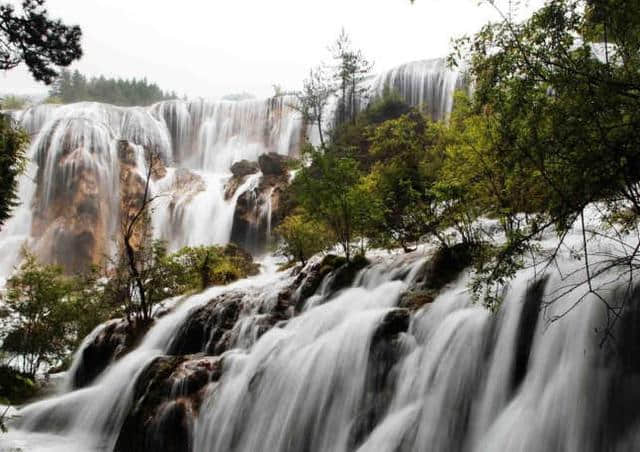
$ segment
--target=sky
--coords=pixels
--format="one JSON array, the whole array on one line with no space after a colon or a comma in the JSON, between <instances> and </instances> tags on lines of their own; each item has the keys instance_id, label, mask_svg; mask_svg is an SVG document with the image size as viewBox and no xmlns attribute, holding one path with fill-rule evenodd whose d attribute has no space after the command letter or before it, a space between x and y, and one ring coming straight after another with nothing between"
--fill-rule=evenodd
<instances>
[{"instance_id":1,"label":"sky","mask_svg":"<svg viewBox=\"0 0 640 452\"><path fill-rule=\"evenodd\" d=\"M328 48L343 27L349 34L354 44L375 64L375 73L409 61L445 56L449 51L451 39L475 31L497 14L488 6L478 6L477 0L417 0L413 5L406 0L89 0L47 0L50 16L62 18L66 23L81 25L84 57L70 67L90 76L137 78L146 77L166 90L190 97L217 98L228 94L249 92L261 98L272 94L274 83L288 89L297 89L310 68L322 61L330 61ZM26 68L21 67L0 73L0 93L34 94L46 92L48 88L32 79Z\"/></svg>"}]
</instances>

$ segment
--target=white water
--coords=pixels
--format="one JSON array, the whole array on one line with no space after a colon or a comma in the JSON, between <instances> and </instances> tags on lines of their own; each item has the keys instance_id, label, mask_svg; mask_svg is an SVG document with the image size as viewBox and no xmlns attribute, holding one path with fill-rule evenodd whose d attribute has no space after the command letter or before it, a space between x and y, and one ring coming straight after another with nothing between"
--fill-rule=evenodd
<instances>
[{"instance_id":1,"label":"white water","mask_svg":"<svg viewBox=\"0 0 640 452\"><path fill-rule=\"evenodd\" d=\"M381 95L386 87L396 91L409 104L420 108L427 113L435 120L442 120L448 118L452 110L455 90L465 89L463 82L463 75L459 72L448 68L444 59L433 59L412 62L391 69L377 76L373 82L372 89L377 95Z\"/></svg>"},{"instance_id":2,"label":"white water","mask_svg":"<svg viewBox=\"0 0 640 452\"><path fill-rule=\"evenodd\" d=\"M224 186L231 176L229 169L232 163L241 159L255 160L264 152L275 152L287 155L297 152L303 125L296 112L286 106L287 99L270 99L265 101L216 102L194 101L168 101L146 108L123 108L97 103L83 103L60 106L43 105L31 108L17 115L19 121L33 137L29 152L33 162L20 184L20 206L0 233L0 277L5 278L19 259L19 250L25 243L46 260L67 264L66 257L81 238L72 238L66 244L58 237L77 228L90 228L97 243L96 253L111 251L112 243L103 243L116 235L118 230L120 181L119 177L118 140L128 140L136 149L139 172L144 175L143 147L157 151L169 167L166 176L152 185L154 195L162 195L155 204L153 221L156 235L169 241L172 250L185 245L222 244L229 242L236 201L248 184L240 188L231 200L224 200ZM87 219L67 209L78 205L86 211L93 211ZM78 193L85 196L85 201L75 199Z\"/></svg>"},{"instance_id":3,"label":"white water","mask_svg":"<svg viewBox=\"0 0 640 452\"><path fill-rule=\"evenodd\" d=\"M541 302L584 276L580 270L582 263L565 256L559 260L560 271L551 271L548 282L538 294L531 285L542 276L529 269L519 272L507 291L501 309L495 314L471 301L466 274L443 291L432 304L412 314L408 332L401 334L394 367L385 380L370 389L374 338L379 325L420 271L422 260L379 263L358 274L354 286L335 295L321 295L307 309L287 323L272 328L256 342L253 334L239 334L234 348L224 354L222 379L210 386L193 429L193 451L368 451L383 452L431 450L436 451L632 451L640 447L640 410L621 416L612 400L612 389L635 398L633 387L615 386L621 371L620 358L610 347L599 347L604 319L604 304L591 296L554 324L548 320L566 311L576 300L577 294L568 296L541 310ZM22 410L23 421L3 439L3 445L22 445L28 450L111 450L128 407L135 378L152 358L166 352L190 311L220 293L240 289L247 295L242 315L234 329L248 331L281 290L294 280L289 275L274 273L272 265L263 275L185 299L172 313L160 319L137 349L107 369L95 385L29 406ZM363 424L371 400L381 403L372 425ZM619 291L606 291L610 304L622 303ZM622 432L614 433L609 425L618 421ZM611 244L593 244L609 251ZM569 245L581 236L569 237Z\"/></svg>"},{"instance_id":4,"label":"white water","mask_svg":"<svg viewBox=\"0 0 640 452\"><path fill-rule=\"evenodd\" d=\"M267 271L256 277L186 298L171 313L159 319L136 349L106 369L93 385L24 407L8 435L0 437L0 450L17 446L29 451L83 451L112 450L130 406L135 379L154 358L167 353L191 311L226 291L243 290L243 309L234 331L233 348L224 354L222 380L210 385L191 432L194 451L273 452L359 451L363 452L448 451L584 452L640 450L640 398L636 391L640 372L617 354L614 344L638 350L638 343L615 344L637 329L637 323L618 323L613 342L600 346L605 318L604 303L589 295L566 316L550 324L576 302L579 293L572 294L543 309L537 309L574 280L584 279L581 264L565 253L540 294L533 292L534 270L520 271L506 292L502 308L495 314L472 302L465 275L445 289L432 304L412 314L409 330L401 334L388 376L371 386L376 331L420 270L421 262L382 262L360 273L353 287L331 295L327 279L299 316L275 327L256 340L260 317L274 305L279 292L295 278L275 273L272 262L267 262ZM119 136L159 150L173 162L165 177L154 182L154 191L172 194L159 200L153 220L159 234L172 240L172 245L225 242L230 234L234 203L240 193L255 188L259 176L249 177L230 202L223 199L222 191L229 163L240 158L256 159L266 149L288 154L294 146L294 121L282 120L283 111L268 103L247 100L247 104L166 102L147 109L122 109L95 104L29 110L22 119L31 130L41 130L31 150L45 175L39 187L25 178L20 189L24 200L34 200L37 189L41 193L35 210L26 202L0 235L2 260L28 235L33 214L66 187L78 165L92 166L106 188L114 181L113 163ZM453 76L428 77L433 66L396 71L395 80L402 80L402 73L423 74L429 89L420 91L420 82L400 84L405 94L418 100L434 96L435 116L449 113ZM180 169L190 169L205 182L205 191L173 189ZM624 303L621 287L614 284L603 293L612 305ZM596 251L616 252L612 243L593 244ZM552 250L556 241L548 237L541 245ZM64 155L63 162L52 165L51 160ZM581 239L579 233L567 242ZM607 273L599 278L616 278Z\"/></svg>"},{"instance_id":5,"label":"white water","mask_svg":"<svg viewBox=\"0 0 640 452\"><path fill-rule=\"evenodd\" d=\"M135 107L125 108L89 102L61 106L40 105L14 115L33 137L29 152L33 162L20 183L20 205L0 232L0 287L19 260L21 246L26 245L35 250L41 258L76 269L86 265L87 254L96 258L114 251L113 237L117 236L119 224L120 165L118 155L118 140L126 140L136 148L139 171L143 174L143 148L152 149L162 156L168 166L165 178L153 182L154 195L163 195L155 201L153 218L154 234L168 241L172 250L185 245L224 244L230 240L236 199L258 182L247 183L229 200L224 199L224 187L231 175L229 171L231 164L242 159L256 161L259 155L266 152L294 155L298 152L304 126L298 114L287 106L293 99L280 98L264 100L226 101L164 101L147 108ZM445 68L443 60L429 60L407 64L383 73L374 80L371 90L379 95L386 84L398 91L408 102L424 109L437 119L444 118L451 112L454 88L459 87L459 75ZM271 199L266 199L265 211L258 213L267 233L271 230ZM84 256L74 257L73 251L88 246ZM313 127L307 134L313 139L315 132Z\"/></svg>"}]
</instances>

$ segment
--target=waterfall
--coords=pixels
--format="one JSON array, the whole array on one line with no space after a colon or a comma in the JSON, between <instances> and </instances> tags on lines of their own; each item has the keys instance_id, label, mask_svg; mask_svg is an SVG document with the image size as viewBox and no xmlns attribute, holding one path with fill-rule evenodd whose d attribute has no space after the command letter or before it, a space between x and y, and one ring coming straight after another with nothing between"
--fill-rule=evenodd
<instances>
[{"instance_id":1,"label":"waterfall","mask_svg":"<svg viewBox=\"0 0 640 452\"><path fill-rule=\"evenodd\" d=\"M114 239L118 234L123 198L136 197L136 178L144 176L144 150L151 150L161 157L166 167L162 174L154 175L152 190L158 197L153 206L152 221L155 235L167 241L171 251L186 245L223 244L233 239L254 252L262 252L271 229L273 185L262 185L253 177L243 181L230 197L225 194L231 177L230 166L241 160L257 161L261 154L273 152L283 155L296 155L305 135L318 142L315 128L306 129L298 113L288 105L296 101L290 96L260 100L225 101L177 100L164 101L148 107L119 107L91 102L63 105L40 105L13 114L33 139L28 152L31 160L27 173L21 178L19 190L21 204L0 232L0 287L19 261L21 246L26 245L46 261L60 264L70 271L78 271L114 252ZM446 68L443 59L408 63L380 74L370 84L371 96L381 95L386 85L393 88L410 104L422 108L435 119L446 118L451 111L454 90L463 86L459 74ZM254 217L256 224L234 226L235 203L245 193L259 188L271 193L249 193L256 198ZM327 122L331 122L332 105L327 113Z\"/></svg>"},{"instance_id":2,"label":"waterfall","mask_svg":"<svg viewBox=\"0 0 640 452\"><path fill-rule=\"evenodd\" d=\"M601 342L608 315L605 304L593 294L562 293L585 277L583 265L571 251L560 250L557 268L539 274L534 267L520 270L504 291L503 303L494 313L476 302L468 288L471 275L467 270L418 307L406 298L425 291L421 282L429 263L429 253L402 255L372 253L373 262L345 282L344 266L324 274L324 260L318 255L304 267L276 273L276 259L266 256L261 275L164 302L146 333L121 354L110 355L93 377L79 384L77 374L88 367L87 352L124 321L115 319L93 330L76 353L63 390L53 397L21 407L7 434L0 435L0 450L61 451L290 452L410 452L417 451L626 452L640 449L640 395L638 390L640 337L637 289L610 272L596 273L594 285L605 285L604 300L619 313L609 341ZM0 233L0 279L8 276L25 242L52 261L73 267L110 250L110 238L116 234L123 196L133 196L138 179L146 173L145 150L157 151L165 165L151 181L151 191L158 196L151 219L156 235L169 241L169 248L230 241L238 199L245 196L268 233L272 225L274 184L258 193L265 175L259 172L242 177L228 197L231 164L243 159L255 161L264 153L296 154L304 126L284 98L262 101L166 101L147 108L123 108L94 103L34 107L19 114L20 121L33 138L28 154L31 161L18 186L21 204ZM435 119L445 119L452 110L453 90L462 86L460 75L446 69L442 60L409 63L378 76L371 88L378 93L390 85L411 104L423 108ZM596 269L598 256L614 256L626 245L601 239L591 245ZM568 250L583 239L578 229L565 241ZM558 243L550 235L540 246L553 251Z\"/></svg>"},{"instance_id":3,"label":"waterfall","mask_svg":"<svg viewBox=\"0 0 640 452\"><path fill-rule=\"evenodd\" d=\"M302 283L295 273L275 273L272 264L259 276L173 302L173 312L158 319L139 346L106 369L95 384L22 408L20 421L0 441L0 445L25 447L29 450L113 450L139 450L118 438L135 409L133 396L144 372L158 356L204 351L211 355L212 336L225 338L226 348L214 363L221 362L220 375L204 382L197 411L188 411L187 438L166 450L205 451L371 451L382 452L430 450L443 451L631 451L640 446L638 396L633 384L637 379L637 308L628 305L614 333L624 347L617 351L614 342L601 346L606 306L592 295L575 306L578 294L547 303L556 294L584 276L580 264L567 254L559 259L560 271L537 275L534 269L521 270L506 291L501 308L494 313L473 302L468 289L468 272L446 287L433 302L413 312L401 307L403 294L418 283L425 259L383 259L359 272L351 286L339 291L318 288L315 302L256 336L269 312L278 311L283 295ZM203 319L200 309L213 309L210 323L235 303L240 303L235 319L222 336L214 330L204 335L200 346L192 348L194 319ZM171 377L167 397L176 397L159 408L158 423L181 401L189 399L189 382ZM166 428L150 423L143 434L151 449L169 439ZM624 302L624 282L612 286L606 301L615 306ZM203 355L187 355L187 362L201 362ZM613 281L616 275L602 275L603 281ZM314 268L315 260L304 271Z\"/></svg>"},{"instance_id":4,"label":"waterfall","mask_svg":"<svg viewBox=\"0 0 640 452\"><path fill-rule=\"evenodd\" d=\"M372 89L374 95L381 95L386 88L396 91L409 105L418 107L424 111L434 120L440 120L448 118L453 108L453 100L455 91L465 88L462 73L448 68L445 59L441 59L424 60L408 63L391 69L379 75L373 80Z\"/></svg>"},{"instance_id":5,"label":"waterfall","mask_svg":"<svg viewBox=\"0 0 640 452\"><path fill-rule=\"evenodd\" d=\"M29 152L32 161L27 173L21 178L19 191L21 204L0 234L0 276L5 279L18 260L21 247L26 244L46 261L62 264L70 271L80 270L114 251L113 237L118 236L122 197L140 195L135 190L135 178L144 177L145 152L151 150L160 156L166 168L162 174L154 175L151 189L158 200L154 203L152 219L155 235L168 241L172 250L188 245L223 244L230 240L236 200L255 182L254 177L242 184L230 199L225 199L225 186L231 177L230 166L241 159L256 161L261 154L269 152L293 156L299 149L303 125L296 111L287 106L291 99L279 99L207 102L202 100L161 102L148 108L134 107L125 108L89 102L61 106L43 105L33 107L15 115L21 124L33 136Z\"/></svg>"}]
</instances>

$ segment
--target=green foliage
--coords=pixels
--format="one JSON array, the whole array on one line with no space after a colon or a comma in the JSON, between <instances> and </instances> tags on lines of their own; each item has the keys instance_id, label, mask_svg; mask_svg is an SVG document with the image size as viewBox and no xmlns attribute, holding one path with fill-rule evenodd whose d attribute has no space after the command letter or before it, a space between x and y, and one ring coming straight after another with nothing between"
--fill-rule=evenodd
<instances>
[{"instance_id":1,"label":"green foliage","mask_svg":"<svg viewBox=\"0 0 640 452\"><path fill-rule=\"evenodd\" d=\"M26 165L25 150L29 140L28 135L21 129L17 127L9 116L4 114L0 114L0 227L10 217L12 209L18 205L18 180Z\"/></svg>"},{"instance_id":2,"label":"green foliage","mask_svg":"<svg viewBox=\"0 0 640 452\"><path fill-rule=\"evenodd\" d=\"M621 210L640 212L639 181L640 125L640 55L638 51L640 40L639 2L557 0L549 1L523 24L507 20L487 25L473 37L460 40L455 50L458 55L467 54L469 71L475 83L475 93L463 116L458 136L449 151L451 158L444 187L467 193L468 199L475 200L478 209L500 219L506 235L506 243L487 249L484 259L479 260L476 292L506 282L522 264L522 253L536 252L535 237L541 231L553 227L561 237L583 213L585 206L597 202L604 207L601 218L605 224ZM593 48L592 39L614 42L616 46ZM621 262L626 265L635 262L637 250ZM586 240L583 253L587 256Z\"/></svg>"},{"instance_id":3,"label":"green foliage","mask_svg":"<svg viewBox=\"0 0 640 452\"><path fill-rule=\"evenodd\" d=\"M72 312L70 298L73 288L73 281L63 274L62 268L51 265L40 265L32 254L25 252L25 258L17 273L7 281L7 292L3 300L6 304L6 310L3 314L4 329L2 340L2 351L17 358L21 371L31 376L35 375L42 364L54 365L64 357L73 341L73 332L70 321Z\"/></svg>"},{"instance_id":4,"label":"green foliage","mask_svg":"<svg viewBox=\"0 0 640 452\"><path fill-rule=\"evenodd\" d=\"M377 211L377 215L370 215L369 232L375 243L391 248L401 245L405 251L410 251L410 244L416 242L424 235L437 233L440 221L437 200L432 189L438 178L443 158L438 148L433 145L434 135L430 125L422 114L415 110L396 119L389 120L371 130L369 153L376 159L370 173L364 178L364 184Z\"/></svg>"},{"instance_id":5,"label":"green foliage","mask_svg":"<svg viewBox=\"0 0 640 452\"><path fill-rule=\"evenodd\" d=\"M311 256L328 248L332 243L332 238L328 233L325 225L309 217L309 215L301 209L298 209L284 219L284 220L276 229L276 234L280 237L281 241L279 252L287 257L291 260L296 260L304 265Z\"/></svg>"},{"instance_id":6,"label":"green foliage","mask_svg":"<svg viewBox=\"0 0 640 452\"><path fill-rule=\"evenodd\" d=\"M50 91L49 102L53 104L52 100L58 100L62 103L70 103L84 101L92 101L108 103L123 106L146 106L162 100L177 98L176 94L162 91L156 83L150 83L145 79L139 80L133 79L129 80L106 78L102 76L88 79L77 70L73 72L64 69L55 81Z\"/></svg>"},{"instance_id":7,"label":"green foliage","mask_svg":"<svg viewBox=\"0 0 640 452\"><path fill-rule=\"evenodd\" d=\"M32 376L22 373L6 365L0 365L0 404L21 404L33 398L38 391L38 387L34 381ZM0 411L0 418L2 414Z\"/></svg>"},{"instance_id":8,"label":"green foliage","mask_svg":"<svg viewBox=\"0 0 640 452\"><path fill-rule=\"evenodd\" d=\"M355 120L335 125L331 135L331 141L333 145L348 150L349 155L358 160L361 169L366 171L370 169L376 159L369 151L372 130L378 125L389 119L394 119L410 112L410 107L395 91L385 88L382 95L369 103L365 109L356 115Z\"/></svg>"},{"instance_id":9,"label":"green foliage","mask_svg":"<svg viewBox=\"0 0 640 452\"><path fill-rule=\"evenodd\" d=\"M342 248L349 261L355 239L363 236L367 219L371 205L368 201L368 194L359 183L361 174L356 160L344 154L343 150L339 148L328 148L324 152L309 145L305 148L304 153L310 162L310 166L302 168L293 182L293 189L298 203L308 214L310 218L326 225Z\"/></svg>"},{"instance_id":10,"label":"green foliage","mask_svg":"<svg viewBox=\"0 0 640 452\"><path fill-rule=\"evenodd\" d=\"M0 99L0 109L9 110L19 110L24 108L30 103L30 99L26 96L10 95L6 95Z\"/></svg>"},{"instance_id":11,"label":"green foliage","mask_svg":"<svg viewBox=\"0 0 640 452\"><path fill-rule=\"evenodd\" d=\"M252 256L235 245L231 244L224 247L220 246L209 246L185 247L166 258L166 264L171 270L172 278L175 282L174 292L181 293L197 290L201 290L213 285L223 285L257 273L259 267L253 261Z\"/></svg>"}]
</instances>

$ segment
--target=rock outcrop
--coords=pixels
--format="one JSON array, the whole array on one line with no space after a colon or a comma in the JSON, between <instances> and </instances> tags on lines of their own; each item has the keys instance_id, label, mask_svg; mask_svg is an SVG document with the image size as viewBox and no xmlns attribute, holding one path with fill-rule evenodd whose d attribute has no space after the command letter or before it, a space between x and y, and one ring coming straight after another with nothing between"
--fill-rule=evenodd
<instances>
[{"instance_id":1,"label":"rock outcrop","mask_svg":"<svg viewBox=\"0 0 640 452\"><path fill-rule=\"evenodd\" d=\"M260 155L258 163L262 175L256 187L241 194L238 198L234 215L231 240L254 252L259 252L264 250L271 231L282 220L285 194L289 183L288 162L290 158L274 153ZM226 197L230 198L244 181L247 176L238 177L234 175L227 185Z\"/></svg>"},{"instance_id":2,"label":"rock outcrop","mask_svg":"<svg viewBox=\"0 0 640 452\"><path fill-rule=\"evenodd\" d=\"M64 140L66 145L59 154L55 163L57 167L57 176L65 180L61 184L50 185L42 181L44 170L38 170L38 188L34 202L38 208L33 209L32 235L37 238L35 251L43 261L62 265L69 273L83 270L89 263L97 263L104 253L110 222L109 213L113 200L106 186L107 182L105 177L93 163L92 150L85 147L71 148L68 140Z\"/></svg>"},{"instance_id":3,"label":"rock outcrop","mask_svg":"<svg viewBox=\"0 0 640 452\"><path fill-rule=\"evenodd\" d=\"M135 347L152 324L148 323L117 319L109 321L94 339L83 348L79 364L71 378L72 388L81 388L89 385L114 361L122 357Z\"/></svg>"},{"instance_id":4,"label":"rock outcrop","mask_svg":"<svg viewBox=\"0 0 640 452\"><path fill-rule=\"evenodd\" d=\"M156 358L141 374L135 384L132 407L123 423L115 448L115 452L137 452L162 450L168 452L188 452L192 450L191 437L192 425L208 385L217 382L222 373L222 360L218 358L199 356L168 356Z\"/></svg>"}]
</instances>

